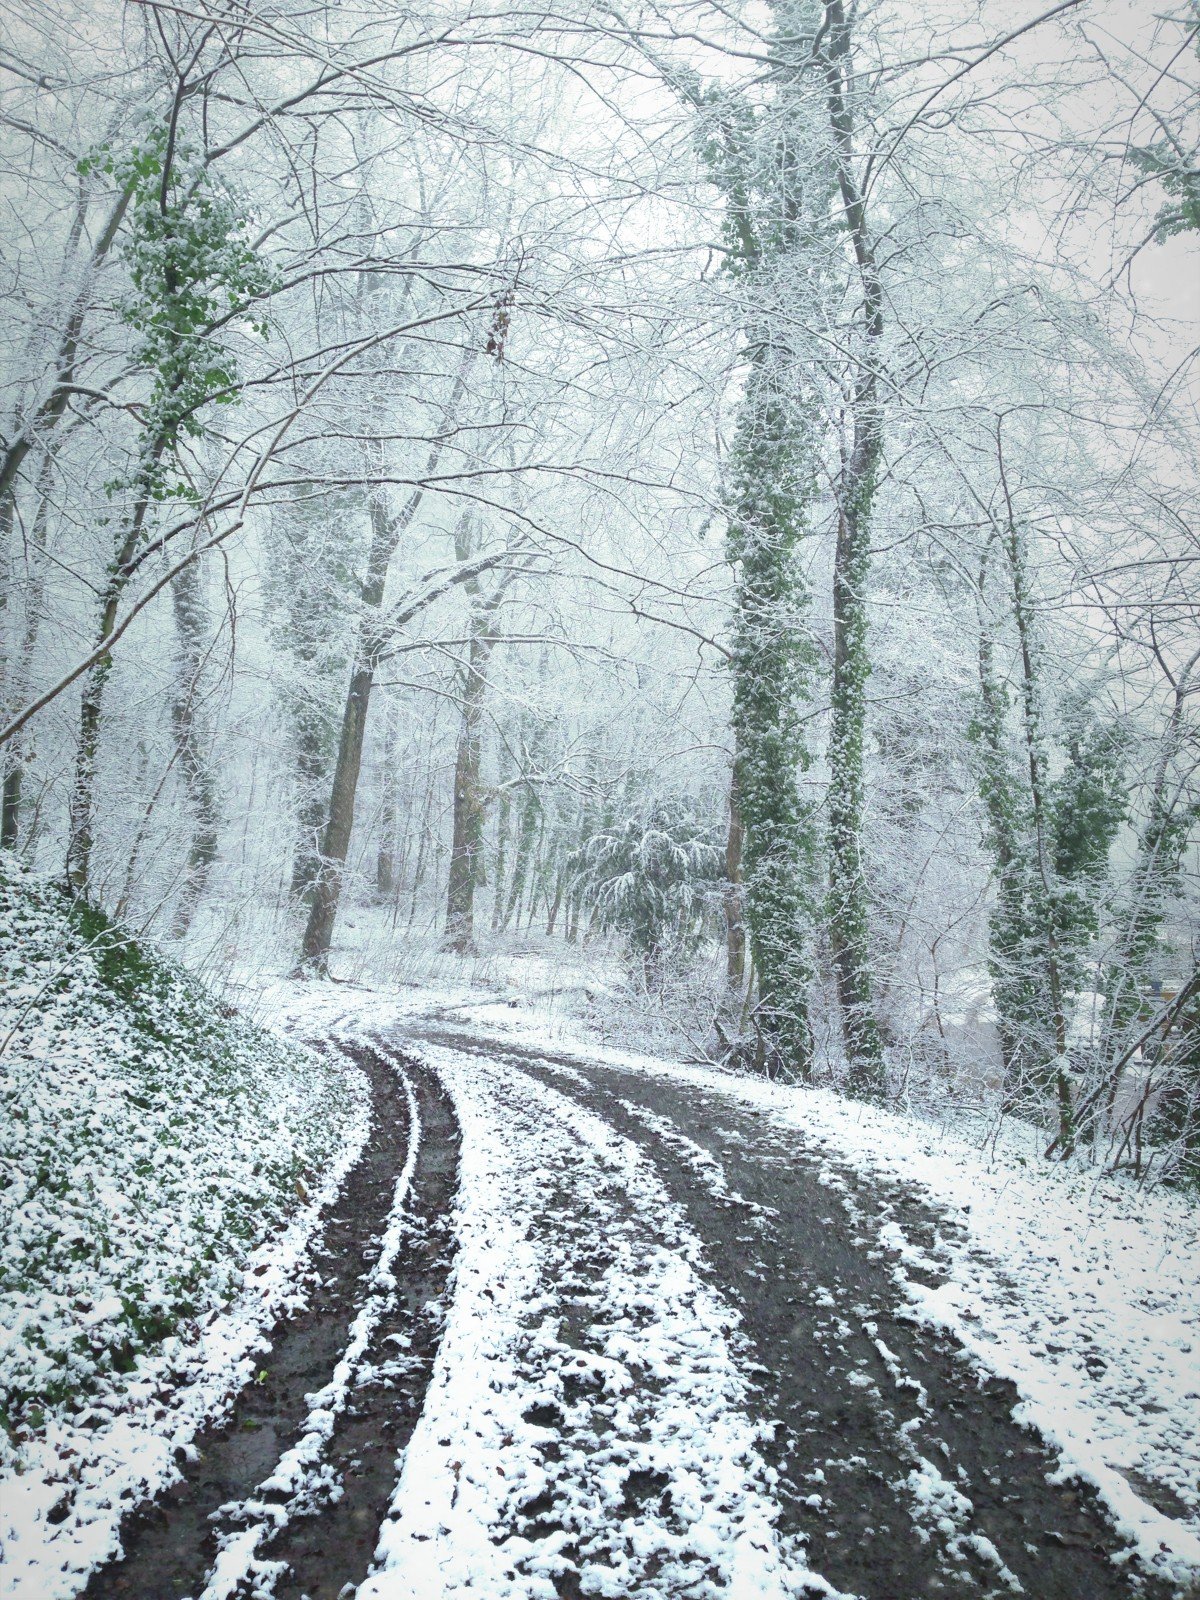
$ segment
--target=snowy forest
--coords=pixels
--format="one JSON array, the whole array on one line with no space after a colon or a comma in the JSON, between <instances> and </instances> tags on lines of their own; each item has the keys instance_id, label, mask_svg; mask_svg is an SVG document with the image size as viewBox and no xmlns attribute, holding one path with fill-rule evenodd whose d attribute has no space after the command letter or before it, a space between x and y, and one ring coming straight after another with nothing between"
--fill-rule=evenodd
<instances>
[{"instance_id":1,"label":"snowy forest","mask_svg":"<svg viewBox=\"0 0 1200 1600\"><path fill-rule=\"evenodd\" d=\"M155 5L23 10L5 47L4 842L122 919L219 967L268 947L319 973L358 927L402 975L415 943L469 954L530 935L548 947L622 942L633 988L704 1050L859 1091L1000 1098L1054 1124L1060 1146L1116 1134L1115 1160L1138 1158L1148 1084L1127 1071L1152 1038L1171 1060L1153 1078L1175 1138L1193 1140L1197 1111L1195 522L1195 8L1161 18L1061 4L1042 16L794 3L736 13L689 4L635 15L273 8L240 16Z\"/></svg>"},{"instance_id":2,"label":"snowy forest","mask_svg":"<svg viewBox=\"0 0 1200 1600\"><path fill-rule=\"evenodd\" d=\"M1200 1184L1200 4L1189 0L585 0L15 0L0 36L0 638L2 1043L17 1323L0 1361L7 1386L0 1465L53 1457L83 1404L232 1304L252 1249L333 1198L391 1089L413 1153L444 1113L463 1142L459 1223L499 1105L531 1138L550 1113L428 1052L401 1086L357 1034L348 1089L331 1040L363 995L568 1019L596 1048L666 1059L768 1107L819 1092L833 1141L853 1126L917 1182L928 1127L1007 1154L1029 1232L1100 1184L1155 1249ZM847 1567L822 1591L666 1557L598 1556L566 1514L555 1561L460 1580L480 1596L929 1593L915 1566L897 1589ZM1131 1512L1094 1462L1084 1474L1163 1584L1200 1581L1200 1491L1179 1434L1121 1495L1167 1483L1147 1518L1192 1518L1191 1546ZM69 1598L118 1546L87 1543L104 1516L51 1488L24 1525L85 1552L13 1572L14 1595ZM960 1528L942 1554L952 1593L1014 1593L1016 1555L989 1566ZM1156 1367L1184 1387L1159 1405L1195 1444L1196 1358L1183 1342ZM243 1570L204 1596L275 1593L262 1529ZM154 1090L102 1089L129 1029ZM131 1221L105 1186L175 1212L174 1235ZM1023 1592L1107 1596L1066 1562ZM958 1493L924 1454L918 1504L944 1511ZM442 1575L362 1595L457 1594ZM134 1452L138 1502L171 1478ZM175 1281L162 1263L194 1248L207 1264ZM459 1306L471 1227L457 1224Z\"/></svg>"}]
</instances>

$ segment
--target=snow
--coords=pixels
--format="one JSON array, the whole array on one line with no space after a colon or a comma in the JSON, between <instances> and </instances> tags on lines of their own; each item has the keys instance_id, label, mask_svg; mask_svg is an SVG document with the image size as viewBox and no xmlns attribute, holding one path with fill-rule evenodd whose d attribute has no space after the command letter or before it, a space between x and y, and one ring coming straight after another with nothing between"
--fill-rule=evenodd
<instances>
[{"instance_id":1,"label":"snow","mask_svg":"<svg viewBox=\"0 0 1200 1600\"><path fill-rule=\"evenodd\" d=\"M1167 1189L1148 1190L1078 1163L1052 1164L1036 1160L1019 1132L981 1147L965 1138L890 1111L853 1103L828 1090L790 1085L613 1050L577 1034L560 1012L551 1018L508 1004L460 1001L450 1022L482 1037L669 1077L754 1107L772 1127L786 1129L824 1157L824 1180L855 1217L855 1180L884 1180L913 1187L949 1219L932 1254L894 1218L886 1218L877 1236L911 1317L953 1334L983 1371L1012 1381L1021 1396L1018 1417L1035 1427L1061 1453L1063 1477L1075 1476L1095 1486L1116 1526L1150 1567L1182 1587L1200 1576L1200 1247L1194 1202Z\"/></svg>"},{"instance_id":2,"label":"snow","mask_svg":"<svg viewBox=\"0 0 1200 1600\"><path fill-rule=\"evenodd\" d=\"M421 1139L421 1125L415 1094L404 1079L410 1131L405 1162L398 1176L376 1263L368 1275L366 1297L348 1332L347 1344L329 1381L309 1399L309 1411L298 1440L285 1452L251 1500L223 1505L218 1515L237 1529L222 1545L200 1600L233 1600L250 1586L255 1593L271 1594L282 1565L257 1553L267 1536L297 1515L308 1515L336 1490L323 1455L339 1415L345 1410L371 1341L397 1282L392 1269L410 1226L407 1204Z\"/></svg>"},{"instance_id":3,"label":"snow","mask_svg":"<svg viewBox=\"0 0 1200 1600\"><path fill-rule=\"evenodd\" d=\"M81 928L62 896L6 858L0 868L0 1126L5 1183L0 1193L0 1228L7 1241L0 1287L0 1376L10 1431L0 1436L0 1594L15 1600L57 1600L75 1594L90 1570L116 1552L121 1514L178 1477L177 1456L244 1382L273 1322L299 1296L300 1271L319 1219L366 1139L369 1112L365 1080L344 1058L288 1046L229 1016L179 971L140 959L127 975L106 965L101 931Z\"/></svg>"},{"instance_id":4,"label":"snow","mask_svg":"<svg viewBox=\"0 0 1200 1600\"><path fill-rule=\"evenodd\" d=\"M968 1526L974 1508L972 1502L946 1478L934 1464L921 1456L904 1484L908 1492L912 1518L927 1539L934 1530L941 1535L951 1559L962 1560L969 1549L994 1569L1002 1585L1013 1593L1023 1592L1020 1582L1005 1564L991 1541Z\"/></svg>"},{"instance_id":5,"label":"snow","mask_svg":"<svg viewBox=\"0 0 1200 1600\"><path fill-rule=\"evenodd\" d=\"M451 1093L464 1135L454 1223L459 1243L441 1348L360 1600L424 1600L469 1593L495 1600L553 1600L556 1575L574 1570L583 1594L699 1597L833 1594L802 1546L779 1535L774 1480L750 1414L750 1368L736 1310L704 1280L702 1247L659 1181L651 1157L566 1092L591 1062L657 1075L725 1097L820 1160L822 1181L890 1271L909 1317L952 1334L981 1370L1013 1381L1020 1415L1059 1448L1062 1474L1091 1482L1143 1560L1182 1588L1200 1577L1200 1263L1193 1207L1180 1195L1098 1176L1082 1164L1033 1164L1019 1134L980 1146L959 1135L828 1093L609 1049L571 1031L570 1021L450 986L388 998L348 985L276 983L261 1001L280 1029L397 1046L408 1036ZM117 1406L100 1393L101 1428L69 1435L82 1454L70 1516L55 1529L45 1517L63 1491L63 1424L23 1443L18 1546L9 1542L0 1590L23 1600L63 1600L113 1547L118 1510L171 1481L173 1454L247 1374L256 1342L293 1289L321 1200L331 1193L366 1133L365 1117L340 1129L340 1154L280 1241L242 1252L229 1305L138 1363ZM333 1377L312 1399L303 1435L248 1501L223 1510L233 1523L203 1600L228 1600L250 1581L269 1593L276 1573L261 1547L272 1526L335 1493L322 1468L324 1442L351 1392L403 1231L413 1143L363 1307ZM962 1563L988 1566L1001 1589L1018 1590L1000 1555L972 1525L972 1501L919 1447L914 1422L906 1465L893 1488L916 1525ZM634 1101L620 1101L723 1202L740 1202L716 1156ZM931 1244L885 1196L901 1184L946 1219ZM84 1316L99 1329L121 1319L121 1295L97 1283ZM893 1382L909 1386L922 1413L926 1397L870 1323L865 1328ZM504 1055L509 1044L553 1053L542 1079ZM485 1052L420 1042L428 1028L458 1028ZM120 1207L125 1190L115 1173L104 1204Z\"/></svg>"},{"instance_id":6,"label":"snow","mask_svg":"<svg viewBox=\"0 0 1200 1600\"><path fill-rule=\"evenodd\" d=\"M421 1053L452 1093L463 1131L461 1186L455 1221L460 1245L446 1327L421 1419L410 1443L378 1552L380 1570L359 1589L360 1600L420 1600L468 1592L499 1600L554 1600L554 1573L577 1565L585 1595L783 1596L833 1593L794 1546L785 1550L775 1531L775 1508L737 1360L736 1313L703 1284L693 1265L699 1247L637 1147L554 1090L472 1057L423 1046ZM629 1503L630 1485L654 1485L648 1499ZM564 1313L564 1299L580 1311L578 1327Z\"/></svg>"}]
</instances>

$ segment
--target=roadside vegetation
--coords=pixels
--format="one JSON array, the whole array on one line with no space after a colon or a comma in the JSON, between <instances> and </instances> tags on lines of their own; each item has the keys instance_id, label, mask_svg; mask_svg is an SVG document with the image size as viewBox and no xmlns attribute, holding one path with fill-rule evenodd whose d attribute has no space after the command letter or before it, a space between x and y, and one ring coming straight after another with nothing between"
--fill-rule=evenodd
<instances>
[{"instance_id":1,"label":"roadside vegetation","mask_svg":"<svg viewBox=\"0 0 1200 1600\"><path fill-rule=\"evenodd\" d=\"M31 874L5 851L0 857L0 1224L5 1247L0 1264L0 1463L19 1468L24 1447L55 1424L97 1427L146 1400L150 1369L185 1361L204 1324L238 1298L251 1254L290 1219L347 1138L357 1097L338 1062L267 1034L220 1003L180 967L131 938L97 910Z\"/></svg>"}]
</instances>

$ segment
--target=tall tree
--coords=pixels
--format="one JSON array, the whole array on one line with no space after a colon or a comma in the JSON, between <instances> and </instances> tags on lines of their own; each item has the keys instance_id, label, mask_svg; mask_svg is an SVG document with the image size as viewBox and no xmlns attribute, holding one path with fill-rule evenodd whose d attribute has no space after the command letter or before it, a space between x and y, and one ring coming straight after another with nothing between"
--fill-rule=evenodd
<instances>
[{"instance_id":1,"label":"tall tree","mask_svg":"<svg viewBox=\"0 0 1200 1600\"><path fill-rule=\"evenodd\" d=\"M487 800L482 784L482 727L490 661L499 638L495 620L518 569L515 564L494 578L487 592L477 574L465 579L462 587L469 601L465 653L458 676L461 717L456 747L452 816L452 841L447 890L445 941L449 948L463 955L475 950L475 892L482 874ZM460 519L455 538L455 558L466 565L477 552L479 532L475 519L468 514Z\"/></svg>"},{"instance_id":2,"label":"tall tree","mask_svg":"<svg viewBox=\"0 0 1200 1600\"><path fill-rule=\"evenodd\" d=\"M269 275L248 241L234 202L183 135L179 123L188 88L187 74L180 72L167 120L141 144L120 153L104 149L87 163L109 173L122 194L129 193L130 226L123 248L132 289L122 317L137 334L136 360L149 379L136 458L129 478L112 486L122 505L112 554L99 599L96 641L101 653L84 680L70 811L66 877L75 893L88 893L94 835L96 772L104 691L113 664L106 647L115 629L120 602L144 552L152 509L163 500L188 496L187 486L176 476L176 449L182 437L201 433L203 408L215 401L229 402L236 395L237 361L220 334L227 322L269 288Z\"/></svg>"},{"instance_id":3,"label":"tall tree","mask_svg":"<svg viewBox=\"0 0 1200 1600\"><path fill-rule=\"evenodd\" d=\"M821 424L797 345L828 241L829 166L814 155L813 118L817 105L808 79L793 58L814 11L805 3L773 7L775 68L771 102L757 111L740 97L683 86L701 112L706 163L724 199L729 271L737 283L744 310L747 372L729 468L727 556L734 573L732 644L734 780L742 829L745 919L757 984L760 1066L807 1072L812 1058L809 1014L818 845L814 810L797 787L809 761L801 710L811 695L816 656L808 629L809 596L800 557L817 491Z\"/></svg>"},{"instance_id":4,"label":"tall tree","mask_svg":"<svg viewBox=\"0 0 1200 1600\"><path fill-rule=\"evenodd\" d=\"M858 277L853 364L847 379L849 422L835 493L837 524L833 577L834 648L829 750L830 930L836 980L850 1069L848 1083L857 1092L877 1097L883 1090L883 1046L872 1005L869 898L862 857L865 792L865 748L869 654L867 634L872 521L883 449L883 420L880 389L884 312L884 296L855 147L856 101L862 93L853 58L852 23L841 0L827 0L816 49L826 86L828 115L838 195Z\"/></svg>"}]
</instances>

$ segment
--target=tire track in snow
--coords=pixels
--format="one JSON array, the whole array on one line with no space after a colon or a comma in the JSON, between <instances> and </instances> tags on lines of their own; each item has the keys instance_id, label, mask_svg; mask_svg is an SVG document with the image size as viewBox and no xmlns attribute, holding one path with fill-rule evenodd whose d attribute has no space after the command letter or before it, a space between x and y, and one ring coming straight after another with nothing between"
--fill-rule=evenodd
<instances>
[{"instance_id":1,"label":"tire track in snow","mask_svg":"<svg viewBox=\"0 0 1200 1600\"><path fill-rule=\"evenodd\" d=\"M308 1312L279 1329L259 1365L260 1377L238 1395L225 1426L204 1437L190 1473L162 1504L142 1513L127 1533L128 1557L97 1575L86 1596L132 1595L141 1600L175 1600L194 1595L220 1600L246 1595L336 1594L361 1580L370 1565L379 1524L395 1481L395 1459L414 1425L440 1331L440 1296L448 1276L450 1240L445 1225L455 1181L456 1132L449 1106L432 1081L400 1075L375 1052L355 1043L347 1047L373 1080L374 1119L370 1143L334 1211L318 1258L329 1264L317 1278ZM421 1140L422 1121L430 1123L433 1141Z\"/></svg>"},{"instance_id":2,"label":"tire track in snow","mask_svg":"<svg viewBox=\"0 0 1200 1600\"><path fill-rule=\"evenodd\" d=\"M843 1589L881 1600L925 1594L1004 1597L1022 1591L1041 1600L1078 1600L1170 1592L1129 1564L1129 1552L1088 1486L1060 1478L1057 1453L1013 1418L1016 1390L973 1364L954 1340L918 1326L896 1289L886 1221L903 1211L906 1231L929 1236L927 1269L937 1273L938 1236L948 1222L895 1184L885 1193L850 1174L832 1173L825 1154L809 1152L795 1130L780 1132L729 1096L573 1054L561 1063L543 1049L438 1030L436 1037L463 1050L505 1053L512 1063L586 1105L653 1155L662 1180L704 1245L696 1264L743 1313L742 1331L751 1346L757 1416L778 1423L777 1438L763 1452L778 1474L783 1530L807 1536L812 1562Z\"/></svg>"},{"instance_id":3,"label":"tire track in snow","mask_svg":"<svg viewBox=\"0 0 1200 1600\"><path fill-rule=\"evenodd\" d=\"M360 1600L436 1600L466 1591L491 1600L543 1600L587 1594L705 1600L723 1595L778 1597L834 1592L809 1567L798 1544L778 1539L771 1480L744 1405L748 1389L732 1354L736 1314L704 1284L694 1267L697 1244L645 1157L629 1139L561 1093L492 1058L421 1047L421 1054L450 1088L463 1130L462 1185L456 1222L460 1245L446 1331L426 1403L380 1543L380 1570L359 1590Z\"/></svg>"}]
</instances>

